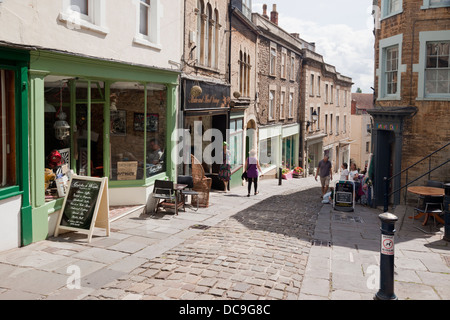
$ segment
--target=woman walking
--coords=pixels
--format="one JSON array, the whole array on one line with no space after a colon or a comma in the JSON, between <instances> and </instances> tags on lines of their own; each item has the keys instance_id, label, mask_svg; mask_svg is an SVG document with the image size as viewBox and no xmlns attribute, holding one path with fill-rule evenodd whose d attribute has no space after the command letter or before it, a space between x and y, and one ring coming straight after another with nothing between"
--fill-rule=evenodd
<instances>
[{"instance_id":1,"label":"woman walking","mask_svg":"<svg viewBox=\"0 0 450 320\"><path fill-rule=\"evenodd\" d=\"M256 196L259 193L258 190L258 175L259 177L258 169L260 173L261 172L262 172L259 162L259 161L256 157L256 151L252 149L249 153L249 157L247 158L245 168L247 173L248 183L248 197L250 197L252 182L254 185L254 190Z\"/></svg>"},{"instance_id":2,"label":"woman walking","mask_svg":"<svg viewBox=\"0 0 450 320\"><path fill-rule=\"evenodd\" d=\"M231 163L230 165L231 160L231 156L230 152L227 148L228 146L227 142L223 142L223 162L220 167L219 172L219 176L218 174L219 179L223 181L224 185L225 192L228 192L229 188L229 182L231 178Z\"/></svg>"}]
</instances>

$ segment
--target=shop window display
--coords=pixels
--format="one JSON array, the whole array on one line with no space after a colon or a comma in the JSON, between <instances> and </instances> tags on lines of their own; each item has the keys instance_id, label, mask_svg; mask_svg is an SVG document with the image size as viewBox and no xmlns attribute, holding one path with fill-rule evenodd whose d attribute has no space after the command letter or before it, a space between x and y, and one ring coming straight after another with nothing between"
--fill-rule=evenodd
<instances>
[{"instance_id":1,"label":"shop window display","mask_svg":"<svg viewBox=\"0 0 450 320\"><path fill-rule=\"evenodd\" d=\"M15 83L14 78L15 74L13 71L5 70L0 70L0 188L12 186L16 184L15 167L16 162L15 157L15 103Z\"/></svg>"},{"instance_id":2,"label":"shop window display","mask_svg":"<svg viewBox=\"0 0 450 320\"><path fill-rule=\"evenodd\" d=\"M111 153L111 170L110 179L113 181L123 181L140 180L144 179L144 156L145 136L143 119L145 112L145 93L144 86L138 83L117 82L111 85L111 133L110 137Z\"/></svg>"},{"instance_id":3,"label":"shop window display","mask_svg":"<svg viewBox=\"0 0 450 320\"><path fill-rule=\"evenodd\" d=\"M166 160L167 154L171 152L170 150L166 150L166 113L167 103L166 99L167 95L167 90L165 86L153 84L147 84L147 146L146 171L147 177L151 177L155 175L166 171Z\"/></svg>"}]
</instances>

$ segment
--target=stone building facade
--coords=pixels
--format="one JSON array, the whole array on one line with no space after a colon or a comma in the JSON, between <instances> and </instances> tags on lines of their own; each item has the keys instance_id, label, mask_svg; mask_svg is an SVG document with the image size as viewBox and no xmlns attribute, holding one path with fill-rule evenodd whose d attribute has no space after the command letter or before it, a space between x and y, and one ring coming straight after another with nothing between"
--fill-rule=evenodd
<instances>
[{"instance_id":1,"label":"stone building facade","mask_svg":"<svg viewBox=\"0 0 450 320\"><path fill-rule=\"evenodd\" d=\"M259 32L251 20L251 11L247 9L244 2L237 1L233 1L231 21L231 33L232 37L230 55L231 102L229 139L232 159L232 186L242 184L243 181L241 177L244 170L245 162L251 150L253 149L257 150L257 113L255 108L256 94L257 72L259 67L257 57L257 41Z\"/></svg>"},{"instance_id":2,"label":"stone building facade","mask_svg":"<svg viewBox=\"0 0 450 320\"><path fill-rule=\"evenodd\" d=\"M314 174L320 160L327 155L332 163L334 171L338 173L343 162L350 164L351 100L352 79L337 72L335 67L326 63L321 55L315 52L314 48L304 48L303 53L302 78L302 99L300 107L304 113L303 124L302 158L307 174Z\"/></svg>"},{"instance_id":3,"label":"stone building facade","mask_svg":"<svg viewBox=\"0 0 450 320\"><path fill-rule=\"evenodd\" d=\"M230 1L188 0L184 4L185 15L184 20L184 45L182 61L181 88L181 101L178 119L178 129L184 129L184 140L191 143L183 148L191 150L183 150L184 159L182 164L178 167L180 173L190 174L190 154L194 155L203 165L206 174L214 178L213 188L224 189L217 177L220 165L217 161L210 163L204 161L207 156L215 156L215 154L203 154L208 143L202 140L208 129L216 129L221 132L223 141L227 141L227 130L229 126L231 96L230 95L230 72L229 68L230 32ZM191 90L194 86L201 89L200 95L193 95ZM199 140L194 139L195 134L200 135ZM197 140L200 144L195 145ZM222 152L217 150L212 152Z\"/></svg>"},{"instance_id":4,"label":"stone building facade","mask_svg":"<svg viewBox=\"0 0 450 320\"><path fill-rule=\"evenodd\" d=\"M373 145L374 149L374 181L376 204L382 204L385 191L381 181L385 177L391 177L419 161L431 153L446 145L450 140L449 124L450 120L449 108L450 94L449 48L450 44L450 2L441 0L387 0L383 1L374 1L375 27L375 108L370 112L374 119ZM416 182L423 185L425 179L444 181L450 180L450 171L447 164ZM429 170L428 159L408 171L409 181L418 178ZM448 147L431 157L431 168L437 166L449 158L450 151ZM389 192L393 192L406 183L405 175L400 175L389 185ZM392 200L395 204L400 203L401 192L396 192Z\"/></svg>"},{"instance_id":5,"label":"stone building facade","mask_svg":"<svg viewBox=\"0 0 450 320\"><path fill-rule=\"evenodd\" d=\"M280 167L292 169L299 164L300 126L299 122L300 116L299 112L301 71L301 48L305 46L303 42L298 36L289 34L278 26L278 14L274 4L270 20L267 14L267 7L265 4L263 14L253 13L252 18L260 33L257 44L257 59L258 69L256 107L256 119L258 126L258 141L259 159L266 177L273 177Z\"/></svg>"}]
</instances>

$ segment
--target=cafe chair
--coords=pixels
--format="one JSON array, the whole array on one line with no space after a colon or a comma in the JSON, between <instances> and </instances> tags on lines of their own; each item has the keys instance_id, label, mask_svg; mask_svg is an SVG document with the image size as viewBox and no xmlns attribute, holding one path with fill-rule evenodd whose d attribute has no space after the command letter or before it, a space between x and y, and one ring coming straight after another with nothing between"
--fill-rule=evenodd
<instances>
[{"instance_id":1,"label":"cafe chair","mask_svg":"<svg viewBox=\"0 0 450 320\"><path fill-rule=\"evenodd\" d=\"M191 155L191 163L193 183L193 190L199 193L197 196L193 196L192 202L196 204L200 207L209 207L209 195L211 188L212 183L212 179L205 176L205 172L203 167L200 161L196 159L194 155Z\"/></svg>"},{"instance_id":2,"label":"cafe chair","mask_svg":"<svg viewBox=\"0 0 450 320\"><path fill-rule=\"evenodd\" d=\"M444 211L443 204L443 196L426 196L421 206L415 209L416 213L421 215L425 215L424 221L422 224L424 227L428 222L429 217L432 216L434 220L434 227L436 230L436 220L443 224L445 223L441 217ZM420 230L425 232L424 230L420 229Z\"/></svg>"},{"instance_id":3,"label":"cafe chair","mask_svg":"<svg viewBox=\"0 0 450 320\"><path fill-rule=\"evenodd\" d=\"M191 196L191 197L191 206L193 201L192 200L194 197L198 197L199 193L196 191L192 190L194 186L193 177L191 176L178 176L177 181L178 184L183 184L187 185L186 189L182 190L181 193L183 201L183 206L185 211L186 196ZM197 212L199 208L198 204L198 200L196 203L196 209L192 209Z\"/></svg>"},{"instance_id":4,"label":"cafe chair","mask_svg":"<svg viewBox=\"0 0 450 320\"><path fill-rule=\"evenodd\" d=\"M156 200L155 211L154 213L157 214L160 208L167 207L168 204L174 203L176 209L177 205L177 201L173 181L160 180L156 180L154 184L153 194L153 198Z\"/></svg>"}]
</instances>

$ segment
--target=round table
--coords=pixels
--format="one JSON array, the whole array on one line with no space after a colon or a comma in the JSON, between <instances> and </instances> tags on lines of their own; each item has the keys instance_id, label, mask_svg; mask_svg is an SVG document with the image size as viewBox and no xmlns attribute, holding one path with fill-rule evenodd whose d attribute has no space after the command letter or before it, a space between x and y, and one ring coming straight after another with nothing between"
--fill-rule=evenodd
<instances>
[{"instance_id":1,"label":"round table","mask_svg":"<svg viewBox=\"0 0 450 320\"><path fill-rule=\"evenodd\" d=\"M439 188L423 186L414 186L408 188L408 192L410 192L418 195L427 196L443 196L445 195L445 191L443 188Z\"/></svg>"},{"instance_id":2,"label":"round table","mask_svg":"<svg viewBox=\"0 0 450 320\"><path fill-rule=\"evenodd\" d=\"M437 197L442 196L442 198L445 194L445 189L441 188L430 187L424 186L412 186L414 187L409 187L407 190L412 193L422 196L435 196ZM444 221L437 215L424 212L421 212L415 216L409 218L418 219L422 217L422 216L426 215L425 219L422 225L426 225L429 217L430 215L434 215L434 216L439 222L444 224Z\"/></svg>"}]
</instances>

